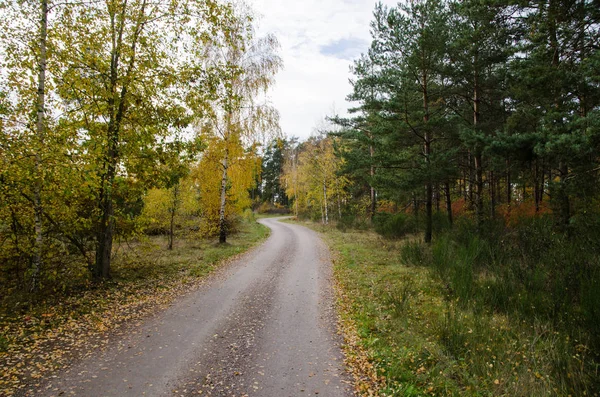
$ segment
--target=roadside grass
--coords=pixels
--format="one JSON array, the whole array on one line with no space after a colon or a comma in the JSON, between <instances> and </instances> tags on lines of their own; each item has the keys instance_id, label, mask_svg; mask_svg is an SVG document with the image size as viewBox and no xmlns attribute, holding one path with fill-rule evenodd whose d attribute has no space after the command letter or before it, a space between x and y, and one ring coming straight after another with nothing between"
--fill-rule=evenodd
<instances>
[{"instance_id":1,"label":"roadside grass","mask_svg":"<svg viewBox=\"0 0 600 397\"><path fill-rule=\"evenodd\" d=\"M117 253L115 257L115 265L113 269L113 281L118 283L138 280L142 281L153 282L158 279L168 280L174 278L178 279L195 278L205 276L224 260L243 252L268 236L268 228L255 222L242 222L239 232L228 237L228 242L224 245L219 244L217 238L211 239L204 239L198 235L179 236L175 238L173 250L166 250L167 242L166 236L156 236L146 237L133 243L125 244Z\"/></svg>"},{"instance_id":2,"label":"roadside grass","mask_svg":"<svg viewBox=\"0 0 600 397\"><path fill-rule=\"evenodd\" d=\"M254 215L256 219L275 218L281 218L281 217L285 218L289 218L295 216L291 213L277 214L259 213L258 213Z\"/></svg>"},{"instance_id":3,"label":"roadside grass","mask_svg":"<svg viewBox=\"0 0 600 397\"><path fill-rule=\"evenodd\" d=\"M118 332L122 325L134 322L165 307L194 288L209 274L224 263L266 239L269 229L249 219L240 225L238 233L230 236L226 245L219 245L217 239L204 239L196 234L181 235L176 237L173 250L167 250L167 236L142 237L132 242L120 242L114 256L111 280L100 284L82 282L69 284L67 288L38 296L35 300L27 301L16 296L2 298L0 306L0 396L11 396L27 387L33 390L48 373L66 365L75 357L87 354L93 349L108 344L110 332Z\"/></svg>"},{"instance_id":4,"label":"roadside grass","mask_svg":"<svg viewBox=\"0 0 600 397\"><path fill-rule=\"evenodd\" d=\"M486 248L475 243L460 255L448 251L451 245L442 243L430 248L425 246L414 236L399 240L386 239L370 231L340 230L313 224L305 224L322 233L333 253L342 328L349 325L356 330L360 348L364 350L377 372L376 376L360 373L356 376L358 389L365 395L400 396L440 395L445 396L571 396L598 395L599 368L594 359L584 332L577 339L578 329L570 333L543 315L537 316L533 307L528 316L518 315L513 311L489 309L502 304L507 294L523 294L523 291L502 291L512 287L498 282L500 278L492 272L470 271L480 250ZM347 347L349 355L353 355L354 347ZM448 269L451 261L456 268Z\"/></svg>"}]
</instances>

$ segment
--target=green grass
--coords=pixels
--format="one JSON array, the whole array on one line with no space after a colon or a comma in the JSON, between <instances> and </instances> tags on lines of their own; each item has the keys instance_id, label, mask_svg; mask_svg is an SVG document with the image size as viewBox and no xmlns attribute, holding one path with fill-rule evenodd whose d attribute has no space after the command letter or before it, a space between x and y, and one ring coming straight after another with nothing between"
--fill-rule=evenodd
<instances>
[{"instance_id":1,"label":"green grass","mask_svg":"<svg viewBox=\"0 0 600 397\"><path fill-rule=\"evenodd\" d=\"M165 236L157 236L147 237L135 242L127 244L117 253L113 268L113 280L117 283L148 280L190 277L201 277L211 272L220 262L245 251L267 237L269 233L269 229L262 225L252 221L245 221L240 226L239 232L228 237L226 244L222 245L218 243L218 239L204 239L197 235L176 236L173 250L166 250L167 240Z\"/></svg>"},{"instance_id":2,"label":"green grass","mask_svg":"<svg viewBox=\"0 0 600 397\"><path fill-rule=\"evenodd\" d=\"M475 239L463 247L442 243L427 249L415 236L399 241L390 241L368 231L349 231L345 233L332 227L312 226L323 234L334 253L334 275L350 303L342 304L343 315L351 318L356 324L360 340L386 382L379 394L389 396L539 396L598 395L597 380L600 374L588 345L544 316L518 316L514 310L494 310L512 290L500 283L501 277L480 267L480 260L489 256L486 245Z\"/></svg>"}]
</instances>

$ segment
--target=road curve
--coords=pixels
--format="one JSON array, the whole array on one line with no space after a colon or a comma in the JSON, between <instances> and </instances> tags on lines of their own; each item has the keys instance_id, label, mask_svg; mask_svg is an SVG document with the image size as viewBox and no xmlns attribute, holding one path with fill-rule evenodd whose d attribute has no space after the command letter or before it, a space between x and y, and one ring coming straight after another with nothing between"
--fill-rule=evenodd
<instances>
[{"instance_id":1,"label":"road curve","mask_svg":"<svg viewBox=\"0 0 600 397\"><path fill-rule=\"evenodd\" d=\"M275 219L263 219L259 221L273 231L268 240L216 274L204 285L163 312L132 329L125 338L116 341L107 349L74 365L47 383L36 395L57 396L155 396L188 395L285 397L315 395L330 397L352 396L349 379L343 369L343 359L336 336L330 282L330 262L327 249L314 232L301 226L282 223Z\"/></svg>"}]
</instances>

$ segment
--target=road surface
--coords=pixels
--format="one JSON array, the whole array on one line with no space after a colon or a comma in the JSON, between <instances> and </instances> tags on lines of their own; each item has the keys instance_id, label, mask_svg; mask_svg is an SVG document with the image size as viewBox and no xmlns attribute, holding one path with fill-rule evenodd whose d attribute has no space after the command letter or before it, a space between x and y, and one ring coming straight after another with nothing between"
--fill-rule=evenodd
<instances>
[{"instance_id":1,"label":"road surface","mask_svg":"<svg viewBox=\"0 0 600 397\"><path fill-rule=\"evenodd\" d=\"M318 395L328 397L352 396L349 379L343 369L343 360L335 330L330 281L330 263L327 249L314 232L301 226L281 223L274 219L262 219L261 223L272 229L272 234L263 245L249 252L216 274L204 285L163 312L132 329L128 336L116 341L107 349L74 365L49 381L38 395L57 396L171 396L175 395L246 396L279 397Z\"/></svg>"}]
</instances>

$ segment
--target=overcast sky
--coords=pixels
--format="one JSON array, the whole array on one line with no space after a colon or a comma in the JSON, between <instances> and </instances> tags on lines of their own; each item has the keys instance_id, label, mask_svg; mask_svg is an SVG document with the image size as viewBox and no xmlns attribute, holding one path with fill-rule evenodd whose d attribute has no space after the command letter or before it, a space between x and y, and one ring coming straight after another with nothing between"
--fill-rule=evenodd
<instances>
[{"instance_id":1,"label":"overcast sky","mask_svg":"<svg viewBox=\"0 0 600 397\"><path fill-rule=\"evenodd\" d=\"M284 69L277 75L277 82L270 95L273 103L280 113L283 132L289 137L296 136L303 139L308 137L321 120L335 111L339 114L345 114L349 105L344 98L351 92L349 68L353 60L368 49L370 43L369 26L376 0L248 0L259 16L259 34L272 33L276 35L281 45L280 53L284 63ZM384 4L395 5L397 0L384 0Z\"/></svg>"}]
</instances>

